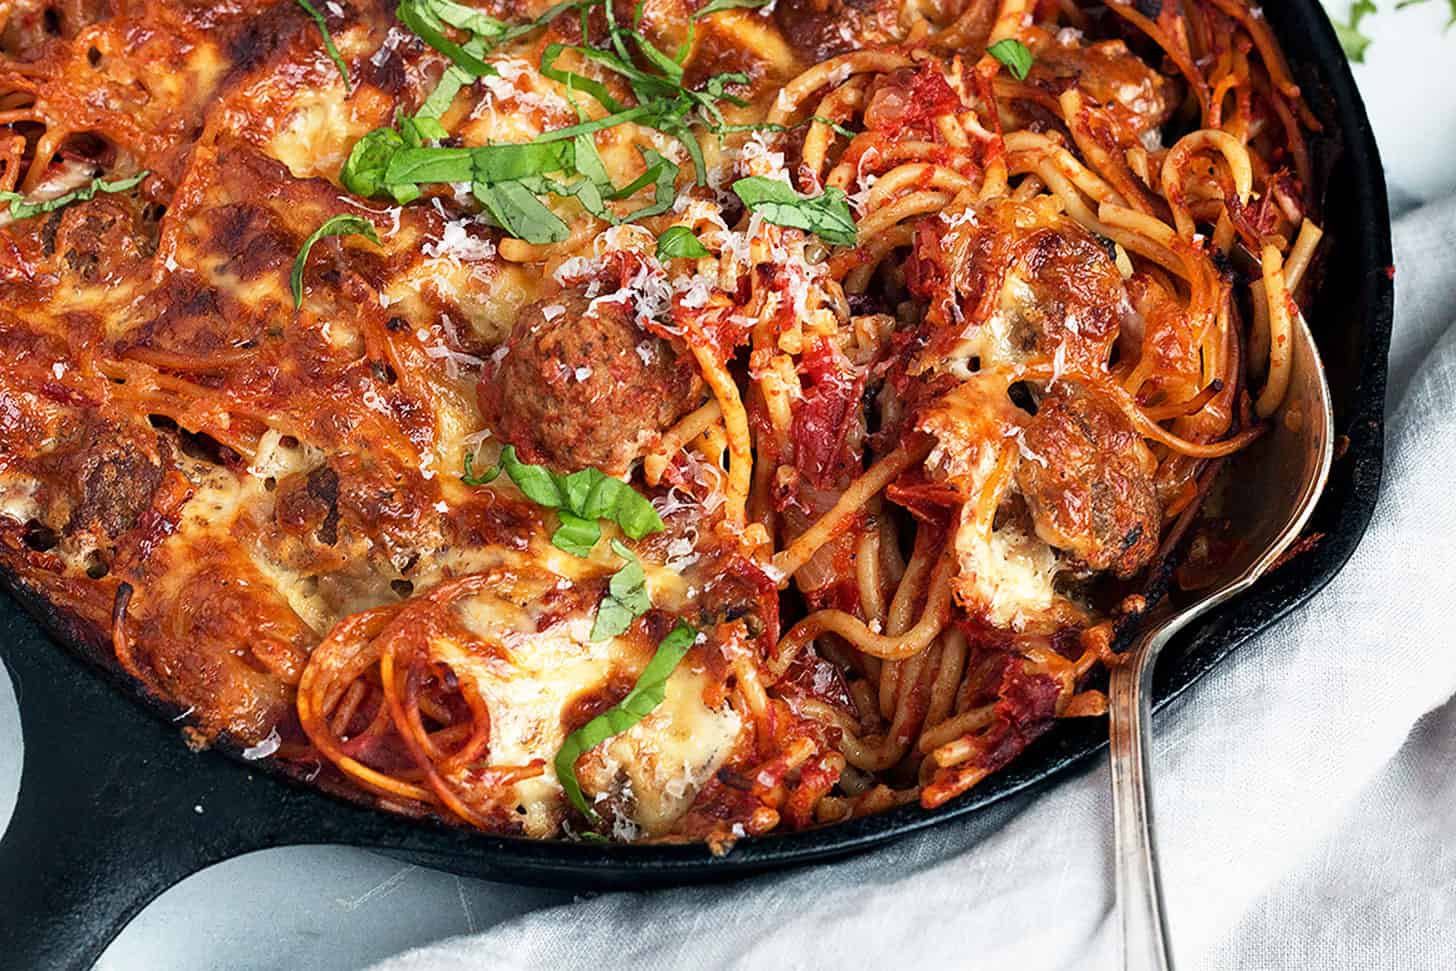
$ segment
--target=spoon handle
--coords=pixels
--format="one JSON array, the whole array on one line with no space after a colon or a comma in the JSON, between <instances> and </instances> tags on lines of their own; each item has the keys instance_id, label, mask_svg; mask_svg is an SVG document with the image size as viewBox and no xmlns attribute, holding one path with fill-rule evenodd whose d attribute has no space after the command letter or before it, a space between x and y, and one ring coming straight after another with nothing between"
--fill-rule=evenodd
<instances>
[{"instance_id":1,"label":"spoon handle","mask_svg":"<svg viewBox=\"0 0 1456 971\"><path fill-rule=\"evenodd\" d=\"M1168 971L1171 966L1152 823L1148 771L1151 677L1158 653L1171 632L1165 626L1156 625L1142 632L1127 653L1127 661L1111 669L1109 694L1110 750L1115 839L1116 900L1123 945L1123 968L1127 971Z\"/></svg>"}]
</instances>

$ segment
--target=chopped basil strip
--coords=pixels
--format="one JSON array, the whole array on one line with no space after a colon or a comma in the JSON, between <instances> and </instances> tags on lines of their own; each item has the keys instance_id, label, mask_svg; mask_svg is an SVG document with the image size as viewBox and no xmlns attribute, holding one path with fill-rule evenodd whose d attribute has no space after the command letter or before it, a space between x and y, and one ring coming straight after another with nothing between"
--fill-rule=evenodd
<instances>
[{"instance_id":1,"label":"chopped basil strip","mask_svg":"<svg viewBox=\"0 0 1456 971\"><path fill-rule=\"evenodd\" d=\"M594 809L588 804L577 779L575 765L580 756L609 739L629 730L654 710L665 698L667 681L697 638L697 629L680 620L658 646L652 658L639 676L632 690L619 702L568 735L554 761L557 778L570 802L585 816L595 823L600 819Z\"/></svg>"},{"instance_id":2,"label":"chopped basil strip","mask_svg":"<svg viewBox=\"0 0 1456 971\"><path fill-rule=\"evenodd\" d=\"M477 183L471 189L494 223L510 235L534 244L546 244L564 241L569 235L569 230L565 223L540 201L532 191L519 182L509 182L496 185Z\"/></svg>"},{"instance_id":3,"label":"chopped basil strip","mask_svg":"<svg viewBox=\"0 0 1456 971\"><path fill-rule=\"evenodd\" d=\"M26 201L24 194L12 192L0 192L0 202L9 202L8 215L15 220L21 220L58 210L78 201L88 201L98 193L114 194L130 190L140 184L150 173L145 170L133 176L113 181L95 178L87 185L50 199L37 201Z\"/></svg>"},{"instance_id":4,"label":"chopped basil strip","mask_svg":"<svg viewBox=\"0 0 1456 971\"><path fill-rule=\"evenodd\" d=\"M600 642L624 633L636 618L646 613L652 605L646 586L645 573L638 558L620 541L612 540L612 550L626 563L611 578L607 594L600 604L588 639L593 642Z\"/></svg>"},{"instance_id":5,"label":"chopped basil strip","mask_svg":"<svg viewBox=\"0 0 1456 971\"><path fill-rule=\"evenodd\" d=\"M594 468L587 468L564 476L545 467L520 462L512 445L503 447L497 466L478 476L473 471L473 454L466 453L462 481L469 485L487 485L504 472L527 499L544 507L568 512L574 517L592 522L603 518L617 525L631 539L636 540L664 528L661 518L648 500L629 485ZM578 534L568 534L564 541L571 543Z\"/></svg>"},{"instance_id":6,"label":"chopped basil strip","mask_svg":"<svg viewBox=\"0 0 1456 971\"><path fill-rule=\"evenodd\" d=\"M377 129L356 142L340 174L341 184L364 196L390 195L402 205L419 197L425 184L468 184L490 220L511 235L537 245L562 241L570 234L566 223L546 205L545 196L575 198L588 213L614 225L668 212L674 202L680 167L653 149L638 145L645 171L625 187L613 185L590 135L628 120L654 128L678 140L691 160L698 184L706 183L706 167L694 124L720 134L743 127L726 125L719 103L746 104L727 90L732 85L749 83L748 75L734 71L706 77L699 91L684 86L684 66L692 37L672 56L658 48L638 30L644 7L638 3L631 27L619 23L613 5L603 0L576 0L555 5L529 23L510 25L454 0L399 0L396 16L425 41L452 61L416 115L399 117L396 128ZM542 134L531 143L464 148L430 146L449 135L440 121L463 85L495 70L483 58L498 45L537 30L568 10L578 11L584 20L600 7L608 30L602 43L594 47L547 43L539 60L540 74L568 87L568 101L574 91L596 100L609 114L593 120L578 106L579 124ZM623 105L599 79L557 67L557 60L567 51L624 80L637 104ZM724 9L765 7L767 0L712 0L693 20ZM607 205L650 189L653 198L621 217ZM469 39L458 43L451 31L464 32Z\"/></svg>"},{"instance_id":7,"label":"chopped basil strip","mask_svg":"<svg viewBox=\"0 0 1456 971\"><path fill-rule=\"evenodd\" d=\"M674 59L680 64L685 60L693 45L698 21L712 14L734 8L757 9L768 6L773 0L712 0L694 13L689 21L688 31ZM639 4L638 11L639 18L642 8Z\"/></svg>"},{"instance_id":8,"label":"chopped basil strip","mask_svg":"<svg viewBox=\"0 0 1456 971\"><path fill-rule=\"evenodd\" d=\"M699 20L711 14L730 9L757 9L768 5L771 0L712 0L698 11L693 15L693 20Z\"/></svg>"},{"instance_id":9,"label":"chopped basil strip","mask_svg":"<svg viewBox=\"0 0 1456 971\"><path fill-rule=\"evenodd\" d=\"M1014 77L1019 80L1025 80L1033 63L1033 55L1023 43L1014 39L1004 39L987 48L987 52L1010 70Z\"/></svg>"},{"instance_id":10,"label":"chopped basil strip","mask_svg":"<svg viewBox=\"0 0 1456 971\"><path fill-rule=\"evenodd\" d=\"M582 6L575 0L554 5L533 20L519 24L507 24L476 9L448 0L400 0L395 16L430 46L446 56L471 79L497 73L495 69L483 60L484 55L500 45L526 35L545 26L562 13ZM470 41L460 44L450 39L445 32L448 26L471 34Z\"/></svg>"},{"instance_id":11,"label":"chopped basil strip","mask_svg":"<svg viewBox=\"0 0 1456 971\"><path fill-rule=\"evenodd\" d=\"M481 54L467 50L465 46L450 39L446 33L446 23L439 13L439 8L445 5L441 0L400 0L396 10L396 17L431 47L448 57L453 64L473 79L495 73L494 69L481 58Z\"/></svg>"},{"instance_id":12,"label":"chopped basil strip","mask_svg":"<svg viewBox=\"0 0 1456 971\"><path fill-rule=\"evenodd\" d=\"M689 227L678 225L667 228L657 239L656 255L659 260L678 258L689 258L694 259L709 256L709 252Z\"/></svg>"},{"instance_id":13,"label":"chopped basil strip","mask_svg":"<svg viewBox=\"0 0 1456 971\"><path fill-rule=\"evenodd\" d=\"M340 182L351 192L366 197L371 197L394 189L386 184L385 175L389 164L394 155L405 146L404 138L397 131L387 128L380 128L369 132L355 143L340 173ZM402 187L413 192L416 198L420 192L414 186ZM409 200L399 198L396 193L396 199L402 203Z\"/></svg>"},{"instance_id":14,"label":"chopped basil strip","mask_svg":"<svg viewBox=\"0 0 1456 971\"><path fill-rule=\"evenodd\" d=\"M310 251L319 240L330 236L361 235L380 246L380 241L371 222L362 217L354 215L336 215L323 223L306 239L295 260L290 278L295 310L301 308L303 297L303 274Z\"/></svg>"},{"instance_id":15,"label":"chopped basil strip","mask_svg":"<svg viewBox=\"0 0 1456 971\"><path fill-rule=\"evenodd\" d=\"M552 545L575 556L583 558L589 557L601 534L600 526L597 521L582 518L564 509L558 509L560 525L551 538Z\"/></svg>"},{"instance_id":16,"label":"chopped basil strip","mask_svg":"<svg viewBox=\"0 0 1456 971\"><path fill-rule=\"evenodd\" d=\"M325 19L321 13L307 0L294 0L298 5L308 16L314 20L321 34L326 51L342 76L347 89L353 89L352 81L345 61L335 45Z\"/></svg>"},{"instance_id":17,"label":"chopped basil strip","mask_svg":"<svg viewBox=\"0 0 1456 971\"><path fill-rule=\"evenodd\" d=\"M767 122L722 125L718 133L753 132L757 131L780 132L787 132L816 123L825 125L837 134L847 138L854 138L857 133L827 117L816 115L810 115L792 125Z\"/></svg>"},{"instance_id":18,"label":"chopped basil strip","mask_svg":"<svg viewBox=\"0 0 1456 971\"><path fill-rule=\"evenodd\" d=\"M857 233L845 193L837 187L829 187L820 195L809 197L802 196L787 183L767 176L753 176L737 180L731 187L752 213L758 213L767 221L776 225L808 231L835 245L852 246L856 244Z\"/></svg>"}]
</instances>

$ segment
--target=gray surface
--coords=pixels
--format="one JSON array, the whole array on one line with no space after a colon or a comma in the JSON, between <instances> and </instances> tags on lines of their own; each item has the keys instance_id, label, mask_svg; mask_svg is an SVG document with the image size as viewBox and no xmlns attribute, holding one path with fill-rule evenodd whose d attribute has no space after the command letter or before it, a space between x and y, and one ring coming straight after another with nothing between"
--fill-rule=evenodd
<instances>
[{"instance_id":1,"label":"gray surface","mask_svg":"<svg viewBox=\"0 0 1456 971\"><path fill-rule=\"evenodd\" d=\"M351 970L415 945L477 930L529 909L569 899L567 895L471 880L403 864L370 853L339 847L304 847L261 851L214 866L172 888L144 911L107 950L97 968L107 971L184 968L255 969L295 968L328 971Z\"/></svg>"},{"instance_id":2,"label":"gray surface","mask_svg":"<svg viewBox=\"0 0 1456 971\"><path fill-rule=\"evenodd\" d=\"M204 870L163 894L128 926L103 956L97 968L112 971L184 969L231 971L295 968L317 971L349 971L412 946L480 929L522 912L572 899L568 894L526 889L455 877L354 849L322 846L281 848L249 854ZM9 822L18 792L23 748L13 684L8 675L0 679L0 824Z\"/></svg>"}]
</instances>

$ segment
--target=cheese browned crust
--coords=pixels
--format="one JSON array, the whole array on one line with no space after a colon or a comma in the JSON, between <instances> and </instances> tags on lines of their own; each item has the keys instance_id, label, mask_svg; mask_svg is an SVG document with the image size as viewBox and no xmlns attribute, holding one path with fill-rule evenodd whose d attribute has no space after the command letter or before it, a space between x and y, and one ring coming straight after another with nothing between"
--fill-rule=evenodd
<instances>
[{"instance_id":1,"label":"cheese browned crust","mask_svg":"<svg viewBox=\"0 0 1456 971\"><path fill-rule=\"evenodd\" d=\"M482 678L491 707L494 761L546 764L545 773L503 791L501 828L543 836L559 832L562 796L549 767L566 731L562 718L594 696L617 697L652 653L639 634L590 644L591 612L614 563L574 560L547 543L555 518L502 483L485 490L460 483L461 457L481 441L475 381L524 305L560 287L542 268L502 260L498 234L449 194L406 208L361 200L340 189L336 176L355 139L418 103L437 81L446 62L395 21L387 4L327 8L333 39L355 69L351 93L319 43L316 27L291 0L225 6L151 3L120 13L100 3L51 30L38 4L13 6L4 25L0 87L77 130L60 152L113 172L150 171L138 192L103 196L0 228L0 569L101 651L120 638L122 665L152 693L186 714L196 737L248 748L281 736L282 752L316 775L294 712L293 693L310 652L341 618L429 590L445 578L496 568L510 584L593 584L570 612L541 627L497 596L475 598L467 627L495 631L508 651ZM674 675L664 708L618 742L591 777L603 794L636 783L643 798L616 800L625 831L664 834L737 743L737 717L723 702L722 675L696 662ZM541 40L492 55L500 74L466 91L451 112L464 145L523 140L574 119L560 87L535 71ZM698 621L713 611L702 570L663 571L662 561L685 553L681 514L644 554L658 607ZM293 311L288 276L303 240L330 216L370 217L383 245L325 239L308 262L302 310ZM627 126L598 139L604 160L628 182L642 167L633 144L663 144L662 135ZM712 560L711 517L695 506L691 536ZM495 10L506 18L529 19L547 3ZM442 645L464 672L483 662Z\"/></svg>"},{"instance_id":2,"label":"cheese browned crust","mask_svg":"<svg viewBox=\"0 0 1456 971\"><path fill-rule=\"evenodd\" d=\"M1127 4L865 0L585 0L569 8L528 0L327 0L314 19L297 0L79 0L58 5L22 0L0 11L0 574L53 624L186 719L188 736L392 810L536 838L703 839L719 850L739 837L842 820L914 800L935 809L1001 768L1060 718L1105 710L1095 677L1151 575L1170 572L1173 538L1213 527L1198 519L1217 461L1257 438L1285 392L1294 299L1319 246L1305 132L1317 129L1258 10L1243 0L1186 0L1150 18Z\"/></svg>"}]
</instances>

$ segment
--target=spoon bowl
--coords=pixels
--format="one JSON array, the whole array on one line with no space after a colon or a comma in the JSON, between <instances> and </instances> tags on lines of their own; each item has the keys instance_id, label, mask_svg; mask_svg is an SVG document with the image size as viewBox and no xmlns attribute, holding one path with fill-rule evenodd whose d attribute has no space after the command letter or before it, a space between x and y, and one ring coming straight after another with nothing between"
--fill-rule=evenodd
<instances>
[{"instance_id":1,"label":"spoon bowl","mask_svg":"<svg viewBox=\"0 0 1456 971\"><path fill-rule=\"evenodd\" d=\"M1333 408L1322 362L1305 320L1298 314L1291 329L1291 375L1287 393L1260 438L1227 460L1221 474L1226 490L1220 510L1238 541L1216 576L1197 593L1176 603L1167 601L1150 611L1141 629L1109 676L1110 753L1115 835L1116 897L1122 932L1124 969L1167 971L1171 964L1151 818L1149 765L1152 676L1159 655L1179 631L1210 610L1245 591L1276 566L1304 528L1327 482L1333 453Z\"/></svg>"}]
</instances>

